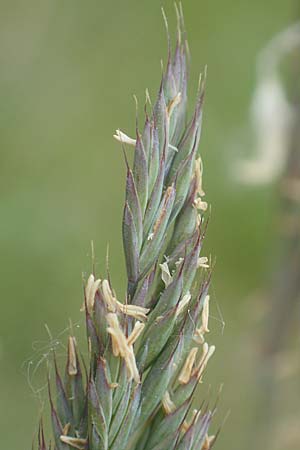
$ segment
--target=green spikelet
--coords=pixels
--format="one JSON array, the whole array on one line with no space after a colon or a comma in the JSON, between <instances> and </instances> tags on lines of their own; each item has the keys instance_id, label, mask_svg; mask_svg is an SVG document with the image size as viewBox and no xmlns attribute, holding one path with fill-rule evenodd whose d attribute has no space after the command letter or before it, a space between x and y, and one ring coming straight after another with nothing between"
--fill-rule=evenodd
<instances>
[{"instance_id":1,"label":"green spikelet","mask_svg":"<svg viewBox=\"0 0 300 450\"><path fill-rule=\"evenodd\" d=\"M206 344L205 337L208 332L210 270L206 258L199 256L204 236L206 203L203 199L202 180L202 162L197 154L201 128L204 93L204 81L200 81L193 114L189 122L187 115L188 56L182 11L177 9L178 33L174 57L171 56L170 44L167 64L153 109L146 116L144 129L137 131L135 140L118 130L114 137L125 146L133 146L134 160L132 169L127 162L126 194L122 230L128 282L127 298L122 301L117 299L109 280L97 278L93 273L86 282L84 303L89 359L85 365L80 356L74 335L69 337L67 361L64 377L60 373L55 361L55 377L51 390L56 389L53 398L49 389L54 449L62 450L209 450L215 441L208 431L214 411L191 407L197 386L202 379L207 363L215 348ZM42 425L38 435L38 450L47 450Z\"/></svg>"}]
</instances>

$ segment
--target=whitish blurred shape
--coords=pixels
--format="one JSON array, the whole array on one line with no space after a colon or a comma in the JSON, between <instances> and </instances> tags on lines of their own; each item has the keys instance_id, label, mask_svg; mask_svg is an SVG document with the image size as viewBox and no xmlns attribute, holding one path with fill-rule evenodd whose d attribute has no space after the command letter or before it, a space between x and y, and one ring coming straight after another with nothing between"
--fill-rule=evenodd
<instances>
[{"instance_id":1,"label":"whitish blurred shape","mask_svg":"<svg viewBox=\"0 0 300 450\"><path fill-rule=\"evenodd\" d=\"M282 172L285 166L289 144L289 137L295 114L294 109L287 99L283 84L280 78L279 65L285 55L300 46L300 23L296 23L285 30L273 38L261 52L258 57L257 66L257 84L252 99L250 113L250 118L255 137L256 155L250 159L239 161L236 167L236 176L240 182L247 184L266 184L277 178Z\"/></svg>"}]
</instances>

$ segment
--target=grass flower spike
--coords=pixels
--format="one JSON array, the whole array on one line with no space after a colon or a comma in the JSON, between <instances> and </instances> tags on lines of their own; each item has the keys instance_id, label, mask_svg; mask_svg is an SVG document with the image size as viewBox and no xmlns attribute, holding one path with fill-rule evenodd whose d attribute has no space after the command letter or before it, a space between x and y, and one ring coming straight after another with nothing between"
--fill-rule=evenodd
<instances>
[{"instance_id":1,"label":"grass flower spike","mask_svg":"<svg viewBox=\"0 0 300 450\"><path fill-rule=\"evenodd\" d=\"M136 130L134 139L118 129L114 137L122 144L125 151L127 146L134 149L133 163L131 168L126 158L127 172L122 232L127 274L127 293L124 299L118 299L110 280L93 273L88 278L85 285L84 310L88 345L88 361L83 361L74 336L69 337L65 375L61 376L55 362L55 379L49 383L51 414L53 434L52 447L56 450L210 450L216 438L209 435L209 428L214 412L207 407L195 407L195 392L204 375L206 366L216 347L205 342L208 331L210 269L207 257L200 255L206 228L204 192L202 187L203 165L198 152L201 130L205 82L205 77L200 82L191 119L187 118L187 93L189 56L181 8L176 8L178 24L176 47L172 56L170 41L167 63L153 108L147 101L144 127ZM42 424L39 433L38 450L47 450Z\"/></svg>"}]
</instances>

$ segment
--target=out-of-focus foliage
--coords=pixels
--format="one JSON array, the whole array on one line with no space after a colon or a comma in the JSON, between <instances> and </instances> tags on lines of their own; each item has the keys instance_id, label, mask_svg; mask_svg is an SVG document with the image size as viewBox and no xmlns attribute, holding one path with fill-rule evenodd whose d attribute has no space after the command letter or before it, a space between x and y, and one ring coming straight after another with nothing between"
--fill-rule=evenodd
<instances>
[{"instance_id":1,"label":"out-of-focus foliage","mask_svg":"<svg viewBox=\"0 0 300 450\"><path fill-rule=\"evenodd\" d=\"M113 130L119 126L134 131L132 94L136 93L142 106L145 86L152 94L159 81L159 55L166 42L161 39L163 26L160 10L162 2L168 14L174 2L126 0L122 1L16 1L1 1L0 30L0 86L1 192L0 196L1 294L2 303L0 337L1 445L7 448L28 448L41 405L46 397L40 366L46 359L51 347L56 346L59 359L61 345L66 343L68 316L81 327L81 314L74 312L80 303L82 289L81 274L90 272L90 239L95 241L97 268L102 271L105 266L106 242L109 242L110 266L115 288L123 295L125 276L122 270L120 218L122 213L124 165L119 146L112 139ZM249 387L256 369L252 364L250 315L246 314L242 300L263 279L273 236L269 231L272 214L272 198L268 189L252 191L238 189L229 176L235 136L247 118L247 109L254 83L254 69L256 54L269 38L294 19L293 1L243 1L205 2L190 0L183 2L190 46L196 62L201 61L202 67L193 66L191 87L196 89L198 79L194 74L208 63L208 81L204 132L201 147L206 173L206 190L213 207L206 249L217 256L217 268L213 283L212 314L217 318L212 325L219 336L218 349L222 357L212 362L209 371L216 392L221 365L224 383L223 404L231 406L232 412L219 444L224 449L241 448L251 432L249 426L253 401ZM218 304L226 321L225 333L223 337ZM48 324L52 337L45 330L44 323Z\"/></svg>"}]
</instances>

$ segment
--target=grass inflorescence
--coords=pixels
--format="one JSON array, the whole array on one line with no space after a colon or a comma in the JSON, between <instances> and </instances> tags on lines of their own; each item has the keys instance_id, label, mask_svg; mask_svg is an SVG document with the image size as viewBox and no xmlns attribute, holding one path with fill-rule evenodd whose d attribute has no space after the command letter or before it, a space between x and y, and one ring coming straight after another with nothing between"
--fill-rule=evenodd
<instances>
[{"instance_id":1,"label":"grass inflorescence","mask_svg":"<svg viewBox=\"0 0 300 450\"><path fill-rule=\"evenodd\" d=\"M207 208L202 185L203 164L198 152L201 129L205 87L205 76L200 80L192 118L187 118L187 94L189 55L181 7L177 8L177 37L175 50L172 56L170 40L167 62L154 106L147 100L145 108L145 126L132 137L117 129L114 137L121 142L123 149L135 152L132 168L127 160L126 190L122 229L128 282L126 299L118 299L108 276L102 280L93 272L85 282L83 311L86 317L86 328L89 356L86 362L81 358L74 335L69 335L66 369L62 377L55 362L54 386L49 382L49 391L54 449L59 450L207 450L212 448L216 438L208 433L214 411L204 405L194 408L195 392L202 379L207 363L216 348L205 341L208 332L210 268L206 257L200 255L206 228L205 212ZM38 436L38 450L47 450L42 424Z\"/></svg>"}]
</instances>

